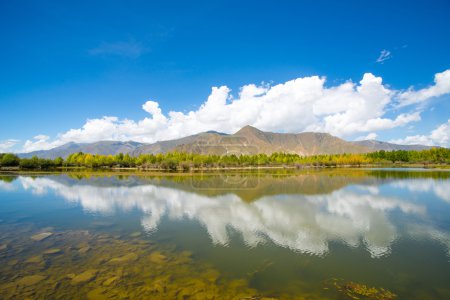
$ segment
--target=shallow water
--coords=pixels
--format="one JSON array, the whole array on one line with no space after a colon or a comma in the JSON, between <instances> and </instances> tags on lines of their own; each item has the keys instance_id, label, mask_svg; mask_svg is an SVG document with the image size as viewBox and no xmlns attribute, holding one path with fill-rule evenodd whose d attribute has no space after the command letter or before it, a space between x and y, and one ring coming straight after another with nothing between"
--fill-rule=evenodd
<instances>
[{"instance_id":1,"label":"shallow water","mask_svg":"<svg viewBox=\"0 0 450 300\"><path fill-rule=\"evenodd\" d=\"M323 170L204 174L164 176L143 176L84 173L59 174L40 176L0 176L0 299L44 299L55 298L122 299L126 298L179 299L362 299L450 299L450 172L427 170L364 170Z\"/></svg>"}]
</instances>

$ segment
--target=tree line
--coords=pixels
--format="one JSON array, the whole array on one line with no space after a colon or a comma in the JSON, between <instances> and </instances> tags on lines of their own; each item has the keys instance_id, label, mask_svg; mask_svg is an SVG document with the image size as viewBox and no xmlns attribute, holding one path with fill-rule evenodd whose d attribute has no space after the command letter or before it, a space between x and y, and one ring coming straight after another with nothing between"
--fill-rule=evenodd
<instances>
[{"instance_id":1,"label":"tree line","mask_svg":"<svg viewBox=\"0 0 450 300\"><path fill-rule=\"evenodd\" d=\"M145 154L135 157L121 153L114 155L99 155L80 152L71 154L65 159L59 157L55 159L45 159L34 156L30 158L20 158L16 155L11 153L0 154L0 167L10 167L24 169L48 169L66 167L109 168L130 168L176 170L186 170L204 168L210 168L276 166L355 166L379 164L405 163L412 164L450 164L450 149L444 148L433 148L428 150L412 151L399 150L393 151L386 151L382 150L369 153L355 154L327 154L304 156L296 154L281 153L246 155L225 155L201 154L178 152L171 152L163 154Z\"/></svg>"}]
</instances>

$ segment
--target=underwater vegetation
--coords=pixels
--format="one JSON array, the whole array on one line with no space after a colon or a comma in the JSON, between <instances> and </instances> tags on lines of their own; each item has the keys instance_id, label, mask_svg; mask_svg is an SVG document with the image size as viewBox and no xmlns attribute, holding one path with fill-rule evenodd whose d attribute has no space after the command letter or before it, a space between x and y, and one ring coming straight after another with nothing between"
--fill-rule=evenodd
<instances>
[{"instance_id":1,"label":"underwater vegetation","mask_svg":"<svg viewBox=\"0 0 450 300\"><path fill-rule=\"evenodd\" d=\"M359 299L382 300L389 300L396 299L397 295L392 292L388 290L383 288L371 287L361 283L357 283L352 281L347 281L340 279L333 278L326 284L333 286L337 291L351 299Z\"/></svg>"},{"instance_id":2,"label":"underwater vegetation","mask_svg":"<svg viewBox=\"0 0 450 300\"><path fill-rule=\"evenodd\" d=\"M0 259L0 271L1 275L0 292L0 299L43 299L54 298L121 299L125 298L138 299L144 298L161 299L217 299L221 298L240 299L258 299L257 292L249 287L246 279L221 280L219 272L209 265L194 262L192 254L186 251L179 252L172 246L158 246L151 241L139 239L139 234L131 234L127 240L102 233L95 234L84 230L74 230L58 232L51 232L51 228L47 228L42 232L26 237L17 237L17 228L2 240Z\"/></svg>"},{"instance_id":3,"label":"underwater vegetation","mask_svg":"<svg viewBox=\"0 0 450 300\"><path fill-rule=\"evenodd\" d=\"M250 285L251 277L262 270L256 270L246 278L227 278L210 264L196 260L190 252L177 250L174 244L159 244L147 239L143 239L141 232L134 232L123 236L85 230L73 230L57 231L49 227L43 228L37 232L31 224L18 226L14 224L1 224L0 265L0 299L7 299L194 299L233 299L256 300L285 299L327 299L322 295L307 291L298 295L264 295ZM325 284L331 285L341 294L353 299L373 299L388 300L395 299L395 294L382 288L369 287L365 285L341 280L333 280Z\"/></svg>"},{"instance_id":4,"label":"underwater vegetation","mask_svg":"<svg viewBox=\"0 0 450 300\"><path fill-rule=\"evenodd\" d=\"M282 296L263 295L249 285L249 278L224 278L217 269L207 263L196 260L190 252L177 250L174 244L158 244L148 239L143 239L140 232L131 233L123 236L85 230L72 230L58 231L50 227L36 231L32 225L23 223L19 226L12 224L0 224L0 299L164 299L239 299L264 300L286 298ZM295 297L293 299L323 299L317 295L308 294Z\"/></svg>"},{"instance_id":5,"label":"underwater vegetation","mask_svg":"<svg viewBox=\"0 0 450 300\"><path fill-rule=\"evenodd\" d=\"M195 260L191 252L178 250L173 244L159 244L147 239L143 239L140 231L123 236L104 233L96 233L85 230L76 230L56 231L52 228L44 228L35 233L31 224L19 226L3 223L0 227L2 232L0 250L0 299L46 299L51 298L74 299L221 299L269 300L274 299L325 299L323 296L309 292L299 295L263 295L249 285L251 278L225 278L212 265ZM372 287L350 281L332 279L324 286L332 286L338 293L352 299L372 299L389 300L397 298L395 294L385 289ZM255 270L255 274L262 270Z\"/></svg>"}]
</instances>

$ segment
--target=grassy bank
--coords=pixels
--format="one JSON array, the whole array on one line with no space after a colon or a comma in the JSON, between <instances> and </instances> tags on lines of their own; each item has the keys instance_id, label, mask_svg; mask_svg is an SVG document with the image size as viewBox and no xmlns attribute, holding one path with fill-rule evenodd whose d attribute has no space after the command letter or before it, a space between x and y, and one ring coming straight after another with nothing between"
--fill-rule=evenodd
<instances>
[{"instance_id":1,"label":"grassy bank","mask_svg":"<svg viewBox=\"0 0 450 300\"><path fill-rule=\"evenodd\" d=\"M223 170L270 169L285 169L290 168L294 169L332 167L410 167L433 168L448 168L450 164L450 149L444 148L434 148L429 150L415 151L379 151L361 154L330 154L306 156L284 153L245 155L228 155L200 154L173 152L164 154L144 154L137 157L133 157L127 154L109 155L95 155L83 152L71 154L65 159L59 157L55 159L45 159L36 157L28 158L20 158L13 154L0 154L0 168L5 171L30 170L64 170L68 171L78 168L83 168L101 170L127 170L152 172L165 171L184 171Z\"/></svg>"}]
</instances>

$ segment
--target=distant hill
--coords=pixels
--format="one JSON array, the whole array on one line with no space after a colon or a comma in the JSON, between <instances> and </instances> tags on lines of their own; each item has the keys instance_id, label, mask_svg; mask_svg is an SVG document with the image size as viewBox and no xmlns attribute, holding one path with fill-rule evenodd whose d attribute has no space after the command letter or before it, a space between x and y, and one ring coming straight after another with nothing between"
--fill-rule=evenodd
<instances>
[{"instance_id":1,"label":"distant hill","mask_svg":"<svg viewBox=\"0 0 450 300\"><path fill-rule=\"evenodd\" d=\"M362 153L383 150L389 151L396 150L422 150L431 148L430 146L418 145L400 145L372 140L349 142L326 133L306 132L294 134L290 133L279 133L265 132L251 126L246 126L233 134L228 134L212 131L205 132L177 139L147 144L130 141L126 142L114 141L101 141L93 143L69 143L52 149L19 154L23 158L35 156L53 159L60 156L65 158L72 153L80 152L105 155L122 153L137 156L141 154L155 154L173 151L207 154L216 154L220 155L227 154L254 154L261 153L270 154L275 152L294 153L302 155L348 153Z\"/></svg>"},{"instance_id":2,"label":"distant hill","mask_svg":"<svg viewBox=\"0 0 450 300\"><path fill-rule=\"evenodd\" d=\"M196 143L202 140L207 140L215 136L224 136L224 134L211 131L185 137L178 139L158 142L151 144L143 144L137 147L132 151L131 151L130 155L136 156L147 153L150 154L166 153L167 152L173 151L182 145L191 144Z\"/></svg>"},{"instance_id":3,"label":"distant hill","mask_svg":"<svg viewBox=\"0 0 450 300\"><path fill-rule=\"evenodd\" d=\"M425 150L433 148L432 146L418 145L404 145L396 144L385 142L374 140L364 140L360 141L356 141L352 143L359 145L360 146L366 147L373 151L386 150L384 151L405 150Z\"/></svg>"},{"instance_id":4,"label":"distant hill","mask_svg":"<svg viewBox=\"0 0 450 300\"><path fill-rule=\"evenodd\" d=\"M27 153L23 153L19 154L19 157L24 158L29 158L35 155L42 158L55 159L53 158L61 157L65 158L69 155L73 153L81 152L86 153L107 155L110 154L114 155L120 153L129 153L134 150L139 146L144 145L144 144L136 142L130 141L126 142L114 141L98 141L100 142L88 143L77 143L71 142L55 148L48 150L35 151Z\"/></svg>"}]
</instances>

